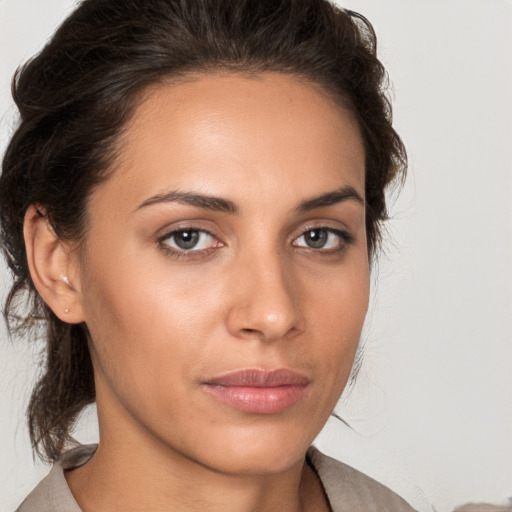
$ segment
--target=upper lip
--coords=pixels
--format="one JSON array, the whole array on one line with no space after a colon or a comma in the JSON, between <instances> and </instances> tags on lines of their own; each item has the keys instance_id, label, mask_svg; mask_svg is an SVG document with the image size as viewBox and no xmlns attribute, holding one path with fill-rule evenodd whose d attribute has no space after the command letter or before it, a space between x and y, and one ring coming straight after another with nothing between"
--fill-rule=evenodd
<instances>
[{"instance_id":1,"label":"upper lip","mask_svg":"<svg viewBox=\"0 0 512 512\"><path fill-rule=\"evenodd\" d=\"M307 377L297 372L287 369L281 369L267 370L252 368L233 371L222 374L206 381L205 384L211 385L239 387L261 387L298 386L306 386L310 381Z\"/></svg>"}]
</instances>

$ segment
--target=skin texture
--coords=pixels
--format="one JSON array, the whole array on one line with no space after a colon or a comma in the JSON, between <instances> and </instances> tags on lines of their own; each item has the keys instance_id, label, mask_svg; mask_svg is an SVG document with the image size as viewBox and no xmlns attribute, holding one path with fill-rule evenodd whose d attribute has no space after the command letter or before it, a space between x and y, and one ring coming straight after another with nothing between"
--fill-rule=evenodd
<instances>
[{"instance_id":1,"label":"skin texture","mask_svg":"<svg viewBox=\"0 0 512 512\"><path fill-rule=\"evenodd\" d=\"M364 199L364 149L353 117L315 86L291 76L269 73L250 78L232 74L199 76L180 84L156 86L147 92L123 135L119 160L113 175L93 192L88 210L89 222L85 243L79 254L54 237L42 219L28 213L25 227L31 272L40 292L59 317L70 322L85 321L90 331L100 429L100 447L90 463L67 474L68 483L83 511L144 510L275 511L328 510L321 486L304 461L305 451L328 419L348 379L367 308L369 277L363 204L353 197L325 206L299 210L301 203L347 186ZM309 384L301 400L275 414L256 414L233 408L205 391L204 383L218 375L245 368L294 370L307 378ZM175 191L222 198L236 205L237 213L160 199L162 195ZM206 231L195 250L180 251L170 231L187 228ZM322 228L329 237L325 248L309 247L304 232ZM348 232L347 241L332 230ZM66 274L68 283L57 277Z\"/></svg>"}]
</instances>

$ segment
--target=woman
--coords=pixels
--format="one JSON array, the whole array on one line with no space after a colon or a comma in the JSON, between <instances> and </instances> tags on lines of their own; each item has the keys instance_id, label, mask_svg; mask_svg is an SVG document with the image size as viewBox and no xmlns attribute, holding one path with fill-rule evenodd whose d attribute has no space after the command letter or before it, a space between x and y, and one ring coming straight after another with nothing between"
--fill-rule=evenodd
<instances>
[{"instance_id":1,"label":"woman","mask_svg":"<svg viewBox=\"0 0 512 512\"><path fill-rule=\"evenodd\" d=\"M380 223L386 218L385 189L405 171L405 149L391 125L390 108L383 90L386 75L375 53L375 37L370 24L359 15L337 9L323 0L251 1L85 0L60 28L45 49L16 76L14 94L22 119L4 157L0 197L3 249L16 278L4 310L12 331L37 325L45 331L47 348L45 372L33 393L28 414L31 438L37 453L56 463L50 474L21 505L19 511L204 510L269 511L413 510L399 496L366 476L309 447L331 413L349 377L367 307L370 263L378 247ZM96 400L101 442L67 451L72 425L84 406Z\"/></svg>"}]
</instances>

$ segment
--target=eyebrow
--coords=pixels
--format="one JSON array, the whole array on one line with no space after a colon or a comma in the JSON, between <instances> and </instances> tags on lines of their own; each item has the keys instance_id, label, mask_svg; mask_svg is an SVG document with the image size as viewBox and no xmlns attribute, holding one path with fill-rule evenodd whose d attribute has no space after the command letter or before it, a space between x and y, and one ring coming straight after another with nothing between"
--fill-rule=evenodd
<instances>
[{"instance_id":1,"label":"eyebrow","mask_svg":"<svg viewBox=\"0 0 512 512\"><path fill-rule=\"evenodd\" d=\"M238 208L236 204L229 200L222 198L193 193L176 191L171 191L169 192L155 195L149 198L136 208L136 211L142 208L159 203L173 202L177 202L215 211L233 214L238 214Z\"/></svg>"},{"instance_id":2,"label":"eyebrow","mask_svg":"<svg viewBox=\"0 0 512 512\"><path fill-rule=\"evenodd\" d=\"M173 191L154 195L147 199L137 207L135 211L151 205L170 202L177 202L215 211L226 213L235 214L239 214L239 208L233 201L218 197L187 192ZM337 189L304 201L303 200L295 210L300 213L304 213L318 208L327 207L348 200L354 200L364 206L365 202L357 191L352 186L344 186Z\"/></svg>"},{"instance_id":3,"label":"eyebrow","mask_svg":"<svg viewBox=\"0 0 512 512\"><path fill-rule=\"evenodd\" d=\"M365 202L359 193L351 186L344 186L335 190L307 200L301 203L297 208L297 212L304 213L319 208L331 206L335 204L349 200L354 200L364 206Z\"/></svg>"}]
</instances>

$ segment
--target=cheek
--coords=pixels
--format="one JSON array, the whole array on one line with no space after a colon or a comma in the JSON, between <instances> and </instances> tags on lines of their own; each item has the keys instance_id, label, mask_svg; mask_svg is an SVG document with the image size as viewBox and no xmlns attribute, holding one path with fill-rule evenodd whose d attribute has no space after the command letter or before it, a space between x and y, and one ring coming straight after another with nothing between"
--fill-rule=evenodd
<instances>
[{"instance_id":1,"label":"cheek","mask_svg":"<svg viewBox=\"0 0 512 512\"><path fill-rule=\"evenodd\" d=\"M144 257L144 253L140 251L131 258L127 250L118 257L110 257L104 261L97 261L83 270L88 279L84 291L83 303L86 314L86 322L90 330L97 359L105 374L114 373L112 381L127 374L140 378L140 386L149 387L153 379L163 379L162 375L185 375L201 351L208 350L204 342L218 326L222 317L219 290L214 288L216 283L200 272L177 272L170 270L164 258L160 262Z\"/></svg>"},{"instance_id":2,"label":"cheek","mask_svg":"<svg viewBox=\"0 0 512 512\"><path fill-rule=\"evenodd\" d=\"M350 267L348 272L340 269L333 272L330 279L326 280L324 289L314 286L309 287L309 308L308 323L312 333L315 333L316 347L329 371L332 378L338 383L333 386L344 386L349 374L358 345L368 307L369 297L369 272L364 258L361 258L361 264Z\"/></svg>"}]
</instances>

